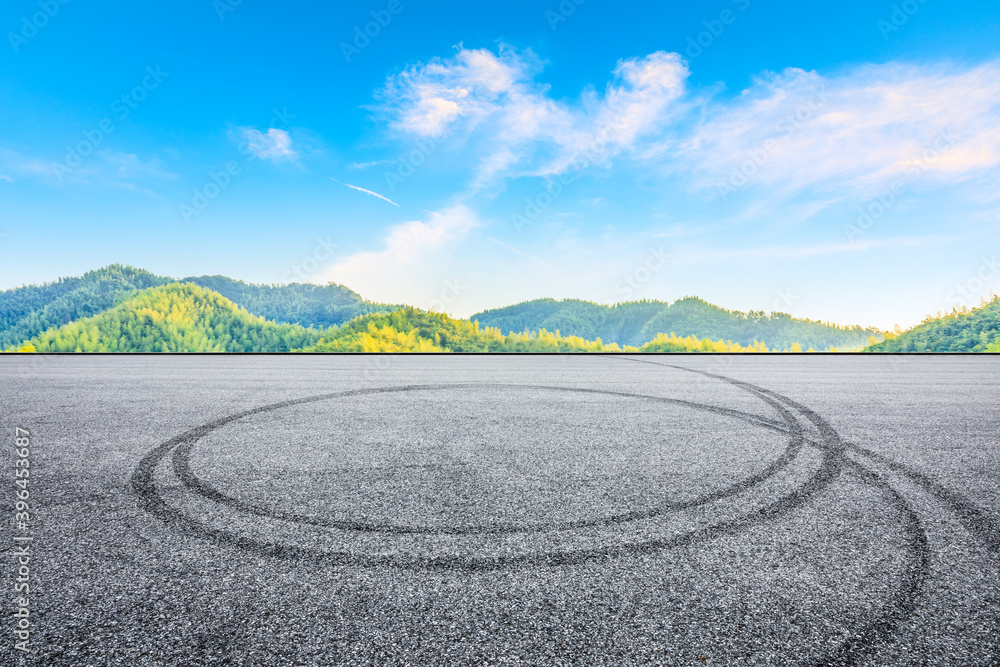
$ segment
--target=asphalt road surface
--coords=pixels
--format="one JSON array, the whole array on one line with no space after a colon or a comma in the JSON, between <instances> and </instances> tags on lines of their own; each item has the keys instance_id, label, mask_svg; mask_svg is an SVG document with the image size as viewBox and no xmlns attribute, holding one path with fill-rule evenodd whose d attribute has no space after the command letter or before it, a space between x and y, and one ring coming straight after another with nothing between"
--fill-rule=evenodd
<instances>
[{"instance_id":1,"label":"asphalt road surface","mask_svg":"<svg viewBox=\"0 0 1000 667\"><path fill-rule=\"evenodd\" d=\"M145 357L4 357L0 358L0 427L2 435L2 665L989 665L1000 662L1000 358L835 356ZM24 490L29 519L18 520L15 503Z\"/></svg>"}]
</instances>

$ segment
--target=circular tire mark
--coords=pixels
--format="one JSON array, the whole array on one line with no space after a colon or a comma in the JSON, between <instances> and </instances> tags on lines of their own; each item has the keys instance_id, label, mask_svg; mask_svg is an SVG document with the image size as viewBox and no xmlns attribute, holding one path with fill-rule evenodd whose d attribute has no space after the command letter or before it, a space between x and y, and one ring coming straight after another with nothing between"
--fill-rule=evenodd
<instances>
[{"instance_id":1,"label":"circular tire mark","mask_svg":"<svg viewBox=\"0 0 1000 667\"><path fill-rule=\"evenodd\" d=\"M790 433L789 442L780 456L761 471L732 485L684 502L665 502L653 508L591 519L573 521L520 524L508 524L456 527L431 527L323 519L299 514L270 511L226 494L197 477L190 467L190 457L198 439L190 440L173 449L172 466L176 475L186 487L205 498L241 511L263 517L320 527L373 533L451 535L497 535L559 531L612 525L660 516L670 512L694 508L744 492L766 481L790 465L802 448L802 440ZM496 387L543 390L561 392L607 395L666 403L736 418L749 423L767 428L774 428L756 415L688 401L619 392L535 385L520 385L450 384L434 386L423 386L417 390L435 390L477 387Z\"/></svg>"},{"instance_id":2,"label":"circular tire mark","mask_svg":"<svg viewBox=\"0 0 1000 667\"><path fill-rule=\"evenodd\" d=\"M159 495L153 478L158 465L173 452L173 460L183 484L208 499L246 512L246 505L197 480L186 463L188 454L198 440L214 430L243 418L286 407L350 396L472 386L539 387L531 385L420 385L347 391L292 400L256 408L222 418L191 430L164 443L147 454L132 475L131 486L145 510L184 534L206 538L264 556L302 559L334 565L391 566L406 568L489 570L522 565L562 565L634 554L643 554L744 530L793 510L832 481L839 469L837 460L824 451L820 466L806 483L768 504L745 515L664 539L568 551L539 552L491 557L470 557L456 556L434 557L378 555L325 551L262 541L202 524L167 504ZM784 454L761 472L732 486L685 503L675 503L652 510L652 516L697 506L736 495L764 482L789 464L806 441L802 428L793 415L779 401L754 391L750 392L781 415L781 422L731 409L651 396L564 387L543 387L550 390L611 395L670 403L732 417L788 435L790 440ZM611 525L647 517L647 512L622 514L588 521L583 526ZM561 530L579 527L580 522L573 522L540 529ZM348 524L347 529L369 531L373 526ZM501 526L495 533L525 532ZM375 525L388 533L401 527ZM299 520L307 517L289 515L277 518ZM422 532L412 526L402 532Z\"/></svg>"}]
</instances>

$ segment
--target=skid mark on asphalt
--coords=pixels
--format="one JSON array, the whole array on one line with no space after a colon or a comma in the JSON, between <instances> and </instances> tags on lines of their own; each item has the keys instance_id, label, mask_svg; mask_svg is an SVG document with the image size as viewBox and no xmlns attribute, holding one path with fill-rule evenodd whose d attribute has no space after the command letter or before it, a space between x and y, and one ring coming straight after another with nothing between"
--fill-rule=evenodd
<instances>
[{"instance_id":1,"label":"skid mark on asphalt","mask_svg":"<svg viewBox=\"0 0 1000 667\"><path fill-rule=\"evenodd\" d=\"M920 631L906 628L925 590L926 581L932 574L932 560L926 528L920 514L899 489L894 476L905 478L946 508L992 555L997 556L1000 530L974 503L930 478L855 444L845 442L830 424L804 404L762 387L700 370L641 359L613 357L620 361L650 364L696 374L735 386L760 400L777 414L777 419L728 408L659 397L578 388L483 384L414 385L349 391L302 398L240 412L186 432L156 447L141 461L132 478L131 487L143 508L184 535L224 544L264 557L302 560L330 566L353 565L410 569L484 571L529 566L564 566L656 552L742 532L772 522L804 506L841 475L848 475L881 492L887 513L894 515L905 533L905 550L910 566L901 574L892 597L882 601L883 614L867 623L815 664L824 665L852 665L876 660L872 652L899 642L909 633ZM509 524L435 528L333 520L268 510L225 494L195 476L188 459L199 440L212 431L239 420L286 407L367 394L445 389L459 387L530 387L539 390L605 394L664 403L738 419L746 423L789 436L785 452L754 476L686 503L666 503L652 510L560 523ZM791 468L806 447L817 451L821 460L807 480L775 499L742 514L664 538L583 548L494 555L422 555L339 551L272 541L216 527L197 520L166 499L156 483L157 471L165 462L185 491L235 512L293 524L367 534L448 536L513 535L621 526L731 499L761 486ZM997 629L996 613L987 621Z\"/></svg>"},{"instance_id":2,"label":"skid mark on asphalt","mask_svg":"<svg viewBox=\"0 0 1000 667\"><path fill-rule=\"evenodd\" d=\"M904 625L916 609L927 579L931 574L931 556L927 531L918 514L879 466L909 479L950 510L974 537L996 557L998 553L998 537L1000 530L985 514L968 499L904 465L855 444L846 443L832 426L811 409L792 399L765 388L724 376L682 366L625 357L614 357L622 360L668 367L719 380L774 399L803 415L814 427L819 435L817 440L806 438L807 442L820 446L834 455L841 469L846 468L870 485L884 492L890 505L904 520L912 566L902 578L895 596L889 603L886 616L871 621L865 628L817 663L821 665L855 665L879 651L878 647L900 643L906 632ZM995 610L986 621L992 625L996 634L1000 629ZM993 655L987 664L998 664L1000 656ZM995 557L990 565L997 571L997 561Z\"/></svg>"}]
</instances>

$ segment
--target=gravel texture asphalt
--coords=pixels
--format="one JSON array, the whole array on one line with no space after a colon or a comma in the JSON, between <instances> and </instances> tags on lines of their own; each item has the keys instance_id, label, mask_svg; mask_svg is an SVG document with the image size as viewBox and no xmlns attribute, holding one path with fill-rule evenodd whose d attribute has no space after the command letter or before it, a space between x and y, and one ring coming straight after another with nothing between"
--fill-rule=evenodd
<instances>
[{"instance_id":1,"label":"gravel texture asphalt","mask_svg":"<svg viewBox=\"0 0 1000 667\"><path fill-rule=\"evenodd\" d=\"M0 358L0 431L3 435L2 627L0 665L993 665L1000 656L1000 357L772 356L6 356ZM27 486L29 522L17 524L15 502ZM18 623L27 620L29 654L16 649ZM27 455L15 445L17 427L30 433ZM30 591L14 593L24 559ZM21 458L29 459L30 477L16 477Z\"/></svg>"}]
</instances>

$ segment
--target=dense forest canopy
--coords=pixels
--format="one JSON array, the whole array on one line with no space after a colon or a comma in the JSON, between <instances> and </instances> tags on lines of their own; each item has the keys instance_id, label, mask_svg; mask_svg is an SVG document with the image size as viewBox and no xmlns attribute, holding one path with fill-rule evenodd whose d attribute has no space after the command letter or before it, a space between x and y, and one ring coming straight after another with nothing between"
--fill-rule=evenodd
<instances>
[{"instance_id":1,"label":"dense forest canopy","mask_svg":"<svg viewBox=\"0 0 1000 667\"><path fill-rule=\"evenodd\" d=\"M320 331L289 324L277 324L251 314L219 294L190 283L182 284L175 283L142 291L126 299L110 310L45 332L31 341L38 352L287 352L314 344L321 336Z\"/></svg>"},{"instance_id":2,"label":"dense forest canopy","mask_svg":"<svg viewBox=\"0 0 1000 667\"><path fill-rule=\"evenodd\" d=\"M323 286L310 284L266 285L249 284L222 276L202 276L182 280L217 292L252 313L273 321L301 325L307 327L329 327L347 322L361 315L376 312L388 312L401 307L368 302L350 289L333 283Z\"/></svg>"},{"instance_id":3,"label":"dense forest canopy","mask_svg":"<svg viewBox=\"0 0 1000 667\"><path fill-rule=\"evenodd\" d=\"M599 338L591 340L576 336L563 336L560 331L551 332L544 329L534 332L504 334L500 329L482 326L477 322L458 320L439 313L432 313L408 307L391 313L366 316L329 332L315 345L303 351L310 352L397 352L522 353L663 352L768 352L767 346L758 342L744 346L729 340L700 339L694 336L680 337L674 334L662 334L640 347L606 343Z\"/></svg>"},{"instance_id":4,"label":"dense forest canopy","mask_svg":"<svg viewBox=\"0 0 1000 667\"><path fill-rule=\"evenodd\" d=\"M0 292L0 350L31 352L636 352L751 352L850 351L864 349L871 352L1000 352L1000 297L984 303L980 308L931 317L909 331L896 334L794 318L786 314L728 311L691 296L675 302L643 301L606 306L584 301L543 299L483 312L467 321L410 307L370 303L342 285L252 285L220 276L203 276L177 281L128 266L114 265L78 277Z\"/></svg>"},{"instance_id":5,"label":"dense forest canopy","mask_svg":"<svg viewBox=\"0 0 1000 667\"><path fill-rule=\"evenodd\" d=\"M26 286L0 292L0 350L26 341L49 329L98 314L115 306L124 298L141 290L166 284L174 281L131 267L113 265L106 268L88 273L81 277L65 278L44 285Z\"/></svg>"},{"instance_id":6,"label":"dense forest canopy","mask_svg":"<svg viewBox=\"0 0 1000 667\"><path fill-rule=\"evenodd\" d=\"M76 278L67 278L43 285L21 287L0 292L0 350L31 339L47 330L98 314L113 307L139 291L176 282L174 278L158 276L143 270L121 265L112 265ZM328 327L349 321L360 315L391 310L396 307L367 302L351 290L333 283L325 286L298 284L275 286L249 284L219 276L202 276L182 280L216 292L254 314L277 322L297 324L307 327Z\"/></svg>"},{"instance_id":7,"label":"dense forest canopy","mask_svg":"<svg viewBox=\"0 0 1000 667\"><path fill-rule=\"evenodd\" d=\"M990 301L973 310L957 309L948 314L929 317L921 324L896 336L890 336L884 341L867 348L866 352L906 353L921 352L983 352L1000 353L1000 296L994 296Z\"/></svg>"},{"instance_id":8,"label":"dense forest canopy","mask_svg":"<svg viewBox=\"0 0 1000 667\"><path fill-rule=\"evenodd\" d=\"M485 311L472 317L483 325L506 331L534 331L542 329L632 346L640 346L662 334L671 332L681 337L693 336L715 340L730 340L744 347L751 347L759 341L774 349L789 350L797 343L807 349L826 350L832 348L843 351L860 350L870 343L871 336L880 341L884 334L876 329L865 329L858 326L848 327L795 318L783 313L743 312L726 310L695 297L687 297L670 304L658 301L638 301L608 306L572 299L560 301L545 299L526 302L499 309Z\"/></svg>"}]
</instances>

